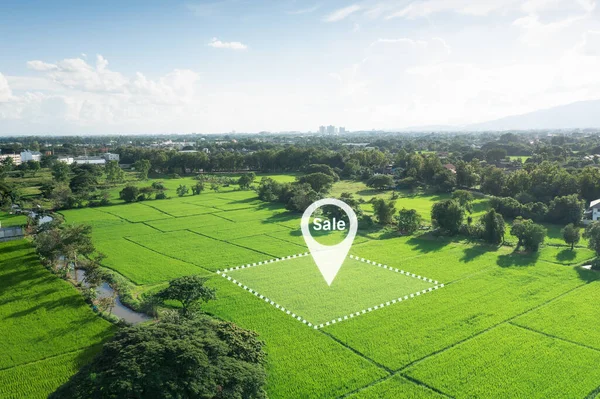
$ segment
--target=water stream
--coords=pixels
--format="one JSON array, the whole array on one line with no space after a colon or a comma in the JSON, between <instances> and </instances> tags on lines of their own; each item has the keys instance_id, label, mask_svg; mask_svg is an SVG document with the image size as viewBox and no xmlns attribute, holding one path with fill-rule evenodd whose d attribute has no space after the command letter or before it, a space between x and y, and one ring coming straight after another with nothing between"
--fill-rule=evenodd
<instances>
[{"instance_id":1,"label":"water stream","mask_svg":"<svg viewBox=\"0 0 600 399\"><path fill-rule=\"evenodd\" d=\"M115 305L111 313L129 323L134 324L140 323L146 321L153 319L146 314L134 311L122 304L118 295L115 301ZM96 288L97 296L101 298L109 297L113 296L115 291L105 282L102 285ZM77 281L87 285L85 281L85 270L77 269L76 273Z\"/></svg>"}]
</instances>

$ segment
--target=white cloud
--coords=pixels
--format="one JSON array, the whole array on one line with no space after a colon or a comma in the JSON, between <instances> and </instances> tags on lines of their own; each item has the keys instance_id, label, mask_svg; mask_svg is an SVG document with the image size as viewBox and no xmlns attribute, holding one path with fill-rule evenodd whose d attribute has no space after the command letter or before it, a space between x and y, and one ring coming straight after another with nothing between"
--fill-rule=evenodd
<instances>
[{"instance_id":1,"label":"white cloud","mask_svg":"<svg viewBox=\"0 0 600 399\"><path fill-rule=\"evenodd\" d=\"M433 14L445 12L452 12L469 15L480 16L486 16L493 12L505 10L521 2L518 0L481 0L477 1L467 0L419 0L412 2L398 11L394 12L386 17L386 19L396 18L400 17L409 19L421 17L426 17Z\"/></svg>"},{"instance_id":2,"label":"white cloud","mask_svg":"<svg viewBox=\"0 0 600 399\"><path fill-rule=\"evenodd\" d=\"M589 30L583 34L580 42L577 46L577 50L583 55L589 56L600 57L600 31Z\"/></svg>"},{"instance_id":3,"label":"white cloud","mask_svg":"<svg viewBox=\"0 0 600 399\"><path fill-rule=\"evenodd\" d=\"M319 4L313 5L315 6L299 9L285 12L290 15L295 15L306 14L314 12L320 8L321 7Z\"/></svg>"},{"instance_id":4,"label":"white cloud","mask_svg":"<svg viewBox=\"0 0 600 399\"><path fill-rule=\"evenodd\" d=\"M57 66L54 64L46 63L39 60L33 60L27 62L27 67L30 69L38 71L48 71L57 69Z\"/></svg>"},{"instance_id":5,"label":"white cloud","mask_svg":"<svg viewBox=\"0 0 600 399\"><path fill-rule=\"evenodd\" d=\"M354 4L337 10L328 15L324 20L327 22L335 22L340 21L346 18L352 14L360 10L362 8L358 5Z\"/></svg>"},{"instance_id":6,"label":"white cloud","mask_svg":"<svg viewBox=\"0 0 600 399\"><path fill-rule=\"evenodd\" d=\"M8 100L12 98L12 92L7 80L1 72L0 75L0 103L10 101Z\"/></svg>"},{"instance_id":7,"label":"white cloud","mask_svg":"<svg viewBox=\"0 0 600 399\"><path fill-rule=\"evenodd\" d=\"M231 42L224 42L220 40L215 37L215 38L210 39L212 40L208 43L208 46L215 48L227 49L238 50L247 50L248 46L240 42L235 41Z\"/></svg>"}]
</instances>

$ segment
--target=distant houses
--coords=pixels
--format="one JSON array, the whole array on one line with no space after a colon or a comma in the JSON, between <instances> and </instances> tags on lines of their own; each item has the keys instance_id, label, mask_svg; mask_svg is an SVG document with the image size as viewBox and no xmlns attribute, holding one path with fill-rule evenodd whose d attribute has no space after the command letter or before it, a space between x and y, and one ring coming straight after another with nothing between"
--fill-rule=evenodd
<instances>
[{"instance_id":1,"label":"distant houses","mask_svg":"<svg viewBox=\"0 0 600 399\"><path fill-rule=\"evenodd\" d=\"M596 199L598 200L590 201L590 205L586 211L584 212L583 221L584 224L587 225L593 222L600 220L600 199Z\"/></svg>"}]
</instances>

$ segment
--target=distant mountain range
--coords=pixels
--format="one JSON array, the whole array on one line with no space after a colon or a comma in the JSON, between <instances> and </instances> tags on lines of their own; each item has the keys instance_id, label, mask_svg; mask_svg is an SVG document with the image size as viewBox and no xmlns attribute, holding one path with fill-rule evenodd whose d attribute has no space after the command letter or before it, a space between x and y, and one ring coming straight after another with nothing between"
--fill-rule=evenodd
<instances>
[{"instance_id":1,"label":"distant mountain range","mask_svg":"<svg viewBox=\"0 0 600 399\"><path fill-rule=\"evenodd\" d=\"M401 131L492 131L515 130L558 129L591 128L600 128L600 100L593 100L591 101L583 101L541 110L519 115L510 116L486 122L461 126L446 126L442 125L434 126L426 126L398 129Z\"/></svg>"}]
</instances>

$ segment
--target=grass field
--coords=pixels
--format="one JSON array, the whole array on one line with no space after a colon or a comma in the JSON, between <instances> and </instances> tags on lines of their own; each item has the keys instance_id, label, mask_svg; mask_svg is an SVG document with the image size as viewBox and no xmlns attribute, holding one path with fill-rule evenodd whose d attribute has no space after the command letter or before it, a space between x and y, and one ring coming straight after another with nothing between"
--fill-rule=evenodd
<instances>
[{"instance_id":1,"label":"grass field","mask_svg":"<svg viewBox=\"0 0 600 399\"><path fill-rule=\"evenodd\" d=\"M307 251L300 230L300 215L288 212L281 205L258 202L255 192L226 187L219 193L208 191L196 196L174 197L174 189L180 184L194 184L195 179L165 179L170 199L62 212L68 223L87 223L93 226L93 238L98 250L107 255L104 264L132 281L135 293L151 290L177 276L195 274L209 277L209 284L217 289L217 300L204 305L207 312L258 332L268 352L268 393L271 398L305 397L326 398L345 396L353 398L521 398L552 397L585 398L600 387L600 373L594 369L600 353L599 334L597 329L600 274L577 267L594 257L583 241L572 251L561 241L560 226L548 225L548 244L533 254L514 253L514 246L495 247L461 238L437 238L426 233L404 238L391 230L360 230L349 253L444 283L444 288L395 303L390 301L432 287L431 283L348 258L330 288L309 256L230 271L227 275L312 323L324 326L315 330L214 272ZM0 350L0 383L1 396L9 389L37 390L46 383L43 376L25 387L22 379L28 369L41 370L47 361L51 382L61 369L68 375L82 357L68 358L85 347L71 344L98 342L100 334L84 335L54 343L50 336L29 348L13 337L10 343L22 351L7 356ZM416 208L428 224L432 204L449 196L400 191L395 208ZM368 201L373 197L390 198L391 192L369 190L362 182L336 182L331 197L350 191L365 202L360 206L368 213L373 210ZM315 234L317 240L327 245L341 241L343 233ZM485 199L475 201L472 217L476 219L489 208ZM35 363L2 367L2 361L23 357ZM294 180L294 175L273 176L280 181ZM362 311L359 317L343 319L346 314ZM83 317L76 308L70 318Z\"/></svg>"},{"instance_id":2,"label":"grass field","mask_svg":"<svg viewBox=\"0 0 600 399\"><path fill-rule=\"evenodd\" d=\"M325 323L357 312L391 304L390 301L405 300L404 296L433 287L433 283L347 257L331 286L327 285L310 255L292 259L239 270L228 271L227 274L243 284L290 310L313 324ZM291 287L289 281L295 281Z\"/></svg>"},{"instance_id":3,"label":"grass field","mask_svg":"<svg viewBox=\"0 0 600 399\"><path fill-rule=\"evenodd\" d=\"M30 244L26 241L13 241L0 244L0 334L2 343L0 353L0 398L45 397L63 383L98 349L97 345L114 331L112 325L95 315L74 287L52 275L40 264Z\"/></svg>"}]
</instances>

